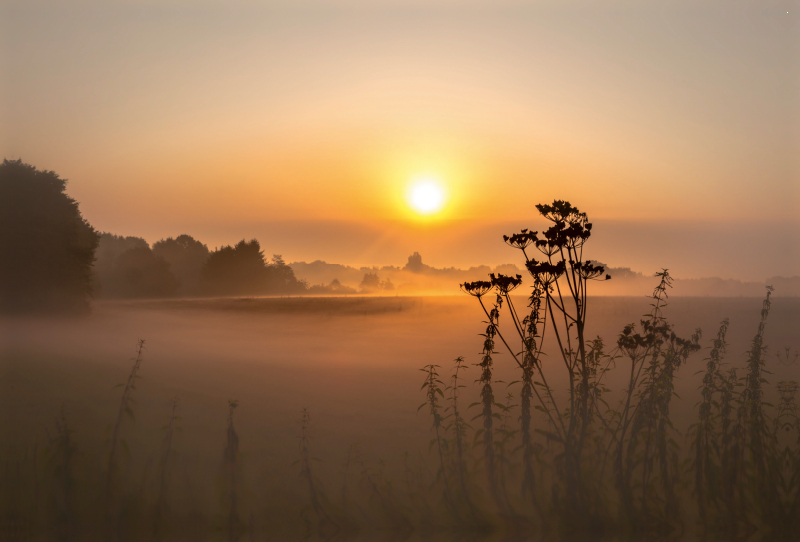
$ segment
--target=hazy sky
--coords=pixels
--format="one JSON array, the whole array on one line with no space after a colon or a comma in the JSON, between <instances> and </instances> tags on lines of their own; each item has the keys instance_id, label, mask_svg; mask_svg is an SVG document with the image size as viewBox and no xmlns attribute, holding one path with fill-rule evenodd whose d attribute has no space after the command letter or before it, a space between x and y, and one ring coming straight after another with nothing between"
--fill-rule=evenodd
<instances>
[{"instance_id":1,"label":"hazy sky","mask_svg":"<svg viewBox=\"0 0 800 542\"><path fill-rule=\"evenodd\" d=\"M663 267L683 268L685 277L715 274L749 279L800 272L800 0L753 2L609 2L529 2L469 2L229 2L225 7L209 2L4 2L1 13L0 134L1 155L53 170L70 180L69 193L79 201L84 215L97 229L155 240L186 231L212 246L258 236L267 252L282 252L288 260L321 259L359 264L402 264L412 246L427 250L426 260L439 266L505 262L488 236L466 239L457 232L494 232L502 224L527 223L535 217L534 203L567 198L610 228L604 242L610 263L647 270ZM410 180L423 174L438 177L449 195L444 213L422 223L409 210L404 199ZM666 244L663 253L651 246L654 239Z\"/></svg>"}]
</instances>

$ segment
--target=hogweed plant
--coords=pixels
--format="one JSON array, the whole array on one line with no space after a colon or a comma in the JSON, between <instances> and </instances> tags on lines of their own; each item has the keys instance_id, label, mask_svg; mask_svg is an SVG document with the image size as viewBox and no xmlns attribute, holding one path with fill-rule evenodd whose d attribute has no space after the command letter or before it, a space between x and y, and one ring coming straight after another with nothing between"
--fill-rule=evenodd
<instances>
[{"instance_id":1,"label":"hogweed plant","mask_svg":"<svg viewBox=\"0 0 800 542\"><path fill-rule=\"evenodd\" d=\"M503 299L500 295L496 296L491 310L487 310L483 297L493 289L492 281L478 281L471 283L465 283L461 285L462 290L477 299L487 319L485 332L481 334L484 338L481 360L477 365L482 373L477 381L481 384L480 395L481 402L473 403L470 407L481 406L481 412L473 420L480 418L482 422L482 428L475 433L475 442L482 438L484 467L489 485L491 495L501 512L507 507L500 495L496 469L493 427L495 414L494 409L496 404L492 384L493 380L493 354L495 354L495 340L499 335L499 320Z\"/></svg>"},{"instance_id":2,"label":"hogweed plant","mask_svg":"<svg viewBox=\"0 0 800 542\"><path fill-rule=\"evenodd\" d=\"M729 320L724 319L712 343L700 386L699 419L689 430L691 456L683 461L671 415L677 373L700 348L700 329L687 338L679 337L665 315L672 279L667 269L655 274L658 282L650 298L650 311L637 323L625 327L608 353L603 340L586 336L590 282L610 279L603 266L583 258L583 250L593 231L587 215L563 200L550 205L536 205L540 213L551 225L542 232L526 230L504 237L505 243L521 252L531 279L526 315L518 311L511 292L521 285L521 276L490 275L487 280L463 283L460 289L476 298L486 319L479 380L483 427L474 433L482 441L489 491L501 509L499 462L507 464L507 454L499 461L499 431L493 420L504 409L493 400L493 370L497 345L504 347L520 371L519 420L521 483L519 496L527 499L545 524L556 524L572 530L623 529L636 532L662 532L680 529L685 515L681 507L684 472L690 473L698 516L707 529L719 529L721 524L737 525L736 532L757 528L784 529L790 511L800 506L797 444L779 451L775 435L779 426L793 430L792 423L771 423L766 409L773 407L764 401L765 347L762 340L770 305L769 292L762 308L761 321L744 369L723 366ZM624 389L614 392L607 387L607 374L614 369L626 372ZM547 382L554 379L559 365L568 387L567 394L559 393ZM796 388L781 382L783 413L794 412L788 398ZM509 313L506 326L499 325L502 312ZM607 399L618 393L618 402L612 406ZM780 353L778 360L790 359L790 353ZM782 419L797 419L782 413Z\"/></svg>"},{"instance_id":3,"label":"hogweed plant","mask_svg":"<svg viewBox=\"0 0 800 542\"><path fill-rule=\"evenodd\" d=\"M536 205L539 212L552 225L541 233L527 230L504 238L507 244L521 251L533 282L532 294L529 299L530 314L520 317L509 294L522 283L520 276L491 275L490 280L462 284L463 290L477 297L489 321L484 357L491 357L494 335L499 338L522 371L523 391L522 425L526 462L530 465L533 454L531 439L529 402L535 394L539 403L535 406L548 417L548 428L538 430L547 437L549 443L560 448L561 452L555 455L555 471L559 486L551 493L559 511L570 521L585 521L590 517L588 487L583 481L582 462L591 418L590 411L591 362L587 355L585 331L589 282L603 278L604 268L583 258L583 247L591 234L592 226L586 215L567 202L557 200L551 205ZM558 400L547 382L547 374L541 361L545 324L548 324L569 382L569 396L564 402ZM510 315L509 337L516 334L520 347L512 347L499 328L499 312L504 303ZM526 467L524 481L526 492L535 495L532 468ZM493 290L497 299L491 312L487 311L482 299ZM482 382L485 388L491 389L491 374L485 372ZM484 409L488 413L490 403L484 396Z\"/></svg>"}]
</instances>

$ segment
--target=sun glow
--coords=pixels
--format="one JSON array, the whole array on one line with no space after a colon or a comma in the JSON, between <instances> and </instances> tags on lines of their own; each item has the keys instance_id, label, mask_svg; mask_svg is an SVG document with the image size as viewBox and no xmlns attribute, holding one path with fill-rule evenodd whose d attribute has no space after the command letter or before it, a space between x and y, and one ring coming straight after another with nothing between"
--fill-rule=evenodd
<instances>
[{"instance_id":1,"label":"sun glow","mask_svg":"<svg viewBox=\"0 0 800 542\"><path fill-rule=\"evenodd\" d=\"M443 189L437 179L428 177L415 180L410 189L408 198L410 206L418 213L422 215L431 215L441 210L445 200L445 194Z\"/></svg>"}]
</instances>

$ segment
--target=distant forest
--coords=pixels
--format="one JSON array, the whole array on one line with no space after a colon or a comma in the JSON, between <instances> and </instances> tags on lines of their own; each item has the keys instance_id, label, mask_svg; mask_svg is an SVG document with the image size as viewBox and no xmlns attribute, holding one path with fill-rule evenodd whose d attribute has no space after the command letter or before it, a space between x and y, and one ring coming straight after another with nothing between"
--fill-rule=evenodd
<instances>
[{"instance_id":1,"label":"distant forest","mask_svg":"<svg viewBox=\"0 0 800 542\"><path fill-rule=\"evenodd\" d=\"M459 283L485 277L492 273L510 276L521 275L524 283L528 278L528 272L513 264L473 266L467 269L450 268L437 268L423 263L421 254L413 253L404 266L356 267L319 261L309 262L293 262L289 264L298 276L312 283L327 283L335 279L336 283L356 285L367 272L393 282L400 293L417 294L456 294L460 292ZM775 276L761 282L713 277L693 279L675 279L671 295L701 297L760 297L766 284L774 285L776 296L800 296L800 276L788 277ZM613 280L597 283L591 291L591 295L620 296L640 295L649 289L652 282L652 273L644 274L625 267L614 267L601 262L594 262L604 267Z\"/></svg>"}]
</instances>

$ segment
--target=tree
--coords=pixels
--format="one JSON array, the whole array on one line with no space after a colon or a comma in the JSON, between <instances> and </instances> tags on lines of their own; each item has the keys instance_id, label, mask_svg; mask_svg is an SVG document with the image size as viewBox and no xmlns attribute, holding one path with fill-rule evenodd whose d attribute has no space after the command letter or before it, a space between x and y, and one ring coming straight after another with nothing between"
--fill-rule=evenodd
<instances>
[{"instance_id":1,"label":"tree","mask_svg":"<svg viewBox=\"0 0 800 542\"><path fill-rule=\"evenodd\" d=\"M257 295L266 293L267 287L267 268L260 245L255 238L248 242L242 240L234 246L227 245L211 253L201 272L204 292L213 295Z\"/></svg>"},{"instance_id":2,"label":"tree","mask_svg":"<svg viewBox=\"0 0 800 542\"><path fill-rule=\"evenodd\" d=\"M104 232L100 237L95 267L96 277L96 290L99 296L106 297L136 298L167 297L177 293L179 284L166 261L151 250L147 242L143 238L118 236Z\"/></svg>"},{"instance_id":3,"label":"tree","mask_svg":"<svg viewBox=\"0 0 800 542\"><path fill-rule=\"evenodd\" d=\"M153 253L149 247L128 249L118 257L113 266L111 276L110 294L115 297L135 298L166 297L174 295L178 289L178 281L169 269L169 264Z\"/></svg>"},{"instance_id":4,"label":"tree","mask_svg":"<svg viewBox=\"0 0 800 542\"><path fill-rule=\"evenodd\" d=\"M280 255L274 255L269 265L265 260L258 241L253 239L248 242L242 240L234 246L225 246L211 253L201 272L203 292L212 295L264 295L271 294L305 292L307 288L306 282L296 278L291 267L286 264Z\"/></svg>"},{"instance_id":5,"label":"tree","mask_svg":"<svg viewBox=\"0 0 800 542\"><path fill-rule=\"evenodd\" d=\"M179 293L183 295L197 295L200 291L202 269L209 257L210 253L206 245L188 235L184 234L174 239L172 237L158 241L152 247L153 253L167 262L179 283Z\"/></svg>"},{"instance_id":6,"label":"tree","mask_svg":"<svg viewBox=\"0 0 800 542\"><path fill-rule=\"evenodd\" d=\"M388 277L385 281L381 281L380 277L375 273L371 273L367 272L364 276L359 286L360 292L364 294L378 293L384 291L391 291L395 289L395 286Z\"/></svg>"},{"instance_id":7,"label":"tree","mask_svg":"<svg viewBox=\"0 0 800 542\"><path fill-rule=\"evenodd\" d=\"M137 248L150 248L145 239L131 236L120 236L105 232L99 235L99 243L95 255L93 282L93 294L98 297L116 297L113 274L114 276L117 259L126 251Z\"/></svg>"},{"instance_id":8,"label":"tree","mask_svg":"<svg viewBox=\"0 0 800 542\"><path fill-rule=\"evenodd\" d=\"M0 168L0 290L0 311L17 312L52 310L73 312L88 310L91 291L92 265L98 242L98 234L82 216L77 202L66 194L67 179L61 179L54 171L41 171L21 161L4 160Z\"/></svg>"},{"instance_id":9,"label":"tree","mask_svg":"<svg viewBox=\"0 0 800 542\"><path fill-rule=\"evenodd\" d=\"M381 281L379 276L375 273L366 273L363 278L359 286L360 292L365 294L376 293L381 290Z\"/></svg>"},{"instance_id":10,"label":"tree","mask_svg":"<svg viewBox=\"0 0 800 542\"><path fill-rule=\"evenodd\" d=\"M422 262L422 258L419 252L415 252L410 256L408 257L408 261L405 267L405 269L411 272L416 273L420 273L429 267Z\"/></svg>"},{"instance_id":11,"label":"tree","mask_svg":"<svg viewBox=\"0 0 800 542\"><path fill-rule=\"evenodd\" d=\"M308 289L308 285L306 281L297 279L292 268L284 262L281 255L274 255L271 261L267 268L267 291L270 293L297 293L304 292Z\"/></svg>"}]
</instances>

